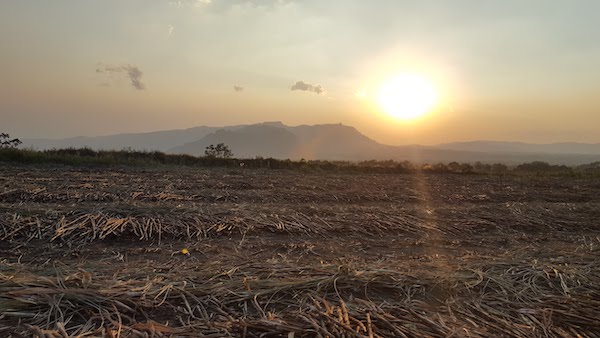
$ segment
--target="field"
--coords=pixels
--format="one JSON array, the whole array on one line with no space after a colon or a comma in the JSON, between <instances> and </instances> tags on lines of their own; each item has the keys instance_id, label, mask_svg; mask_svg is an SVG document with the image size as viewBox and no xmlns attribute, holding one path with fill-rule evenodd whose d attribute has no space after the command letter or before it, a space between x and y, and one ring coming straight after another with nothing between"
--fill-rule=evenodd
<instances>
[{"instance_id":1,"label":"field","mask_svg":"<svg viewBox=\"0 0 600 338\"><path fill-rule=\"evenodd\" d=\"M1 166L0 174L0 336L5 337L377 337L600 337L600 178L547 177L441 174L369 174L251 169L168 169Z\"/></svg>"}]
</instances>

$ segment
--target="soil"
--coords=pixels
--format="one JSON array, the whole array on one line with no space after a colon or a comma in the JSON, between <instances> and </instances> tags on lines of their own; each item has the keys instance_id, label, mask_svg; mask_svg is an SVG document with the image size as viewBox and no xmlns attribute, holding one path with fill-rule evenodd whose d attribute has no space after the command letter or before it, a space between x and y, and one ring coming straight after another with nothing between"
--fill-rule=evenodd
<instances>
[{"instance_id":1,"label":"soil","mask_svg":"<svg viewBox=\"0 0 600 338\"><path fill-rule=\"evenodd\" d=\"M600 178L434 174L364 174L271 170L179 168L99 168L0 166L0 336L89 336L307 337L429 337L433 336L600 337Z\"/></svg>"}]
</instances>

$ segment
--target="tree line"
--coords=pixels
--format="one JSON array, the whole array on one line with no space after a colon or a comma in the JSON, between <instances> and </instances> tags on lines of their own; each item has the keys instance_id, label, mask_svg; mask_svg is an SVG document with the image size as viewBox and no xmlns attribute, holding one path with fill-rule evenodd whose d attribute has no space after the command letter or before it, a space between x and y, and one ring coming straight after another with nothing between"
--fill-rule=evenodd
<instances>
[{"instance_id":1,"label":"tree line","mask_svg":"<svg viewBox=\"0 0 600 338\"><path fill-rule=\"evenodd\" d=\"M95 150L88 148L73 148L38 151L29 149L17 149L22 142L18 139L11 139L9 134L0 133L0 162L31 163L55 163L69 165L174 165L208 167L232 167L311 170L386 173L411 173L416 172L466 174L490 174L503 175L509 173L564 174L591 173L600 175L600 161L575 167L571 167L563 165L553 165L546 162L537 161L510 166L500 163L461 163L453 161L448 163L418 164L409 161L379 160L372 160L356 162L344 161L308 160L302 159L298 161L270 158L257 157L248 159L237 159L229 147L223 143L207 146L203 157L178 154L167 154L157 151L139 151L128 149L117 151Z\"/></svg>"}]
</instances>

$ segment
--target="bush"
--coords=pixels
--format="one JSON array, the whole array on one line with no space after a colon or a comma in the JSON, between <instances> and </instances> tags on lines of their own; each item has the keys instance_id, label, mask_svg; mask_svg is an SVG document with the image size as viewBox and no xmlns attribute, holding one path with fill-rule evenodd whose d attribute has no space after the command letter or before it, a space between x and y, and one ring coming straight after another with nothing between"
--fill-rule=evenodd
<instances>
[{"instance_id":1,"label":"bush","mask_svg":"<svg viewBox=\"0 0 600 338\"><path fill-rule=\"evenodd\" d=\"M220 143L215 146L211 144L205 149L205 155L206 157L217 158L229 158L233 157L233 154L229 147L223 143Z\"/></svg>"},{"instance_id":2,"label":"bush","mask_svg":"<svg viewBox=\"0 0 600 338\"><path fill-rule=\"evenodd\" d=\"M136 151L129 149L118 151L98 151L88 148L77 148L55 149L42 151L2 147L0 151L0 162L6 162L30 164L53 164L95 166L123 165L142 166L160 166L164 165L175 166L210 167L286 169L308 171L329 171L355 173L371 173L392 174L413 173L419 171L428 173L453 174L511 174L550 173L551 175L582 174L600 175L600 162L593 163L573 168L540 162L523 163L512 170L505 165L498 163L490 165L475 164L475 166L465 163L452 162L448 164L438 163L433 165L425 164L415 165L407 161L399 162L389 160L383 161L372 160L359 162L312 160L303 160L297 161L258 157L249 159L237 159L229 157L206 156L201 157L179 154L167 154L157 151L150 152L144 151Z\"/></svg>"},{"instance_id":3,"label":"bush","mask_svg":"<svg viewBox=\"0 0 600 338\"><path fill-rule=\"evenodd\" d=\"M17 138L11 139L9 134L5 133L0 133L0 148L17 148L22 142Z\"/></svg>"}]
</instances>

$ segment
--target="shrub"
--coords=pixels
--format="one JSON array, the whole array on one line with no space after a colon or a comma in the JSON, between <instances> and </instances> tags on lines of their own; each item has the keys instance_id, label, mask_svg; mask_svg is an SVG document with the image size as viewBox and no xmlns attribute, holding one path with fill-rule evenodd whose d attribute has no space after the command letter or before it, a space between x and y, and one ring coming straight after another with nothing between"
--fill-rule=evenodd
<instances>
[{"instance_id":1,"label":"shrub","mask_svg":"<svg viewBox=\"0 0 600 338\"><path fill-rule=\"evenodd\" d=\"M223 143L220 143L215 146L211 144L205 149L205 155L206 157L217 158L229 158L233 157L233 154L229 147Z\"/></svg>"},{"instance_id":2,"label":"shrub","mask_svg":"<svg viewBox=\"0 0 600 338\"><path fill-rule=\"evenodd\" d=\"M9 134L5 133L0 133L0 148L17 148L22 142L17 138L11 139Z\"/></svg>"}]
</instances>

